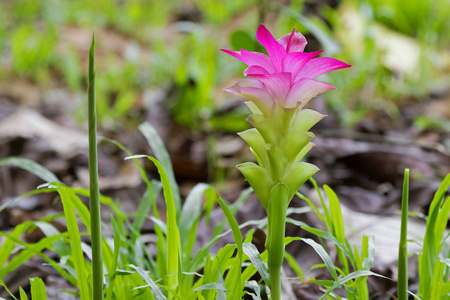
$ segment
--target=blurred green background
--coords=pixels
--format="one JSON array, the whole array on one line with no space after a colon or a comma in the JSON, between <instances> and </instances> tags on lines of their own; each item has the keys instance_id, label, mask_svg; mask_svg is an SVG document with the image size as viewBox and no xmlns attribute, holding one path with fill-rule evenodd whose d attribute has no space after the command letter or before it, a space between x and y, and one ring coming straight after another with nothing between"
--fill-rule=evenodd
<instances>
[{"instance_id":1,"label":"blurred green background","mask_svg":"<svg viewBox=\"0 0 450 300\"><path fill-rule=\"evenodd\" d=\"M255 39L256 29L263 22L276 38L291 31L293 27L307 36L309 43L305 51L325 50L324 56L332 56L352 65L352 69L329 73L323 80L337 86L339 90L324 94L327 103L343 128L351 128L373 111L383 111L392 118L398 117L398 104L410 101L428 101L430 94L445 93L449 89L450 59L450 0L410 0L406 6L402 0L323 0L319 1L207 0L178 1L172 0L133 1L109 0L88 1L32 0L0 1L0 94L11 94L10 88L19 82L25 86L38 86L40 93L62 88L71 95L70 104L59 103L57 98L53 104L67 107L67 113L81 123L85 121L85 102L87 55L91 32L95 27L97 39L97 89L99 121L103 128L120 130L125 127L134 127L142 121L143 112L151 109L155 101L163 99L176 122L194 131L211 130L234 132L246 128L244 106L230 105L238 97L221 92L223 88L242 76L243 64L221 52L219 48L261 50ZM416 117L415 126L449 129L449 124L444 115L433 119L426 115Z\"/></svg>"}]
</instances>

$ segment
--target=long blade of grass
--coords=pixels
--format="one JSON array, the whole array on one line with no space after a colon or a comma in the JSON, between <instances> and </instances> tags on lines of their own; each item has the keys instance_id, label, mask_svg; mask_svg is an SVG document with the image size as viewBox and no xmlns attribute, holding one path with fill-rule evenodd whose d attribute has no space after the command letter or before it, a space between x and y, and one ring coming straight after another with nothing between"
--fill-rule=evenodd
<instances>
[{"instance_id":1,"label":"long blade of grass","mask_svg":"<svg viewBox=\"0 0 450 300\"><path fill-rule=\"evenodd\" d=\"M152 149L154 153L156 158L160 163L163 167L167 175L173 194L173 199L175 206L178 217L181 207L181 200L179 194L179 189L175 178L172 164L168 153L160 136L155 129L150 123L146 122L138 126L141 132L144 136Z\"/></svg>"},{"instance_id":2,"label":"long blade of grass","mask_svg":"<svg viewBox=\"0 0 450 300\"><path fill-rule=\"evenodd\" d=\"M150 288L152 292L152 293L157 300L167 300L167 296L166 298L162 293L160 289L156 284L145 271L138 267L134 265L130 264L128 266L135 270L147 284Z\"/></svg>"},{"instance_id":3,"label":"long blade of grass","mask_svg":"<svg viewBox=\"0 0 450 300\"><path fill-rule=\"evenodd\" d=\"M207 190L211 188L208 184L200 183L195 186L189 194L184 203L179 220L179 224L181 243L182 247L185 248L187 241L188 234L195 222L200 216L201 214L202 196Z\"/></svg>"},{"instance_id":4,"label":"long blade of grass","mask_svg":"<svg viewBox=\"0 0 450 300\"><path fill-rule=\"evenodd\" d=\"M429 214L427 219L426 230L424 239L423 250L419 257L419 276L420 278L418 295L425 298L429 298L431 291L431 281L434 275L434 270L440 249L439 245L440 245L442 237L442 225L444 221L443 219L439 217L441 211L441 207L446 193L450 184L450 173L444 179L436 193L430 205ZM444 208L444 213L445 211L448 219L448 212L450 201L446 201L447 203ZM441 227L438 231L437 227Z\"/></svg>"},{"instance_id":5,"label":"long blade of grass","mask_svg":"<svg viewBox=\"0 0 450 300\"><path fill-rule=\"evenodd\" d=\"M232 265L230 270L225 280L225 285L232 293L234 299L240 299L241 295L242 288L244 283L241 282L241 269L243 250L242 235L238 224L235 218L222 199L218 197L218 201L227 219L233 234L234 239L237 247L237 257L236 262Z\"/></svg>"},{"instance_id":6,"label":"long blade of grass","mask_svg":"<svg viewBox=\"0 0 450 300\"><path fill-rule=\"evenodd\" d=\"M446 266L445 264L438 260L437 259L435 267L434 268L434 273L431 282L431 287L430 298L428 299L443 299L444 294L442 293L443 281L444 280L443 275L444 270Z\"/></svg>"},{"instance_id":7,"label":"long blade of grass","mask_svg":"<svg viewBox=\"0 0 450 300\"><path fill-rule=\"evenodd\" d=\"M0 165L9 166L13 166L21 168L28 171L33 174L37 176L46 182L60 182L58 178L51 172L46 168L39 164L31 160L25 158L17 157L10 157L6 158L0 159Z\"/></svg>"},{"instance_id":8,"label":"long blade of grass","mask_svg":"<svg viewBox=\"0 0 450 300\"><path fill-rule=\"evenodd\" d=\"M45 285L41 278L37 277L30 279L31 287L31 292L32 300L47 300L47 296L46 292Z\"/></svg>"},{"instance_id":9,"label":"long blade of grass","mask_svg":"<svg viewBox=\"0 0 450 300\"><path fill-rule=\"evenodd\" d=\"M250 243L244 243L243 245L243 249L244 253L248 256L251 262L256 268L261 277L267 285L270 285L270 278L268 269L267 265L263 260L255 245L254 245Z\"/></svg>"},{"instance_id":10,"label":"long blade of grass","mask_svg":"<svg viewBox=\"0 0 450 300\"><path fill-rule=\"evenodd\" d=\"M362 277L371 276L375 276L383 278L390 280L390 278L381 275L367 270L359 270L353 272L346 276L338 280L327 290L325 294L320 297L319 300L324 299L333 291L341 286L342 286L349 281L352 280Z\"/></svg>"},{"instance_id":11,"label":"long blade of grass","mask_svg":"<svg viewBox=\"0 0 450 300\"><path fill-rule=\"evenodd\" d=\"M287 262L293 271L297 274L298 277L302 282L305 278L305 276L303 271L295 259L296 258L287 252L285 252L285 258Z\"/></svg>"},{"instance_id":12,"label":"long blade of grass","mask_svg":"<svg viewBox=\"0 0 450 300\"><path fill-rule=\"evenodd\" d=\"M404 175L403 190L402 196L401 219L401 227L399 247L398 262L398 275L397 292L397 296L399 300L408 300L408 294L407 292L408 288L408 264L407 241L407 231L408 213L409 191L409 169L405 169Z\"/></svg>"},{"instance_id":13,"label":"long blade of grass","mask_svg":"<svg viewBox=\"0 0 450 300\"><path fill-rule=\"evenodd\" d=\"M28 229L31 224L32 223L23 223L18 225L13 229L13 231L7 236L12 237L7 239L2 243L2 244L0 248L0 271L1 269L2 271L4 265L8 260L10 257L11 253L13 250L15 245L15 241L12 239L18 239L20 235ZM0 272L0 279L4 277L7 273L4 274Z\"/></svg>"},{"instance_id":14,"label":"long blade of grass","mask_svg":"<svg viewBox=\"0 0 450 300\"><path fill-rule=\"evenodd\" d=\"M308 238L304 239L300 239L312 247L316 252L322 259L331 275L335 281L338 281L338 277L332 260L331 258L326 251L321 245L317 243L313 240Z\"/></svg>"},{"instance_id":15,"label":"long blade of grass","mask_svg":"<svg viewBox=\"0 0 450 300\"><path fill-rule=\"evenodd\" d=\"M0 286L2 286L11 297L15 300L17 300L17 299L14 295L14 294L10 292L10 291L6 285L1 279L0 282Z\"/></svg>"},{"instance_id":16,"label":"long blade of grass","mask_svg":"<svg viewBox=\"0 0 450 300\"><path fill-rule=\"evenodd\" d=\"M109 283L107 288L106 299L107 300L111 300L113 292L113 290L116 278L116 274L117 264L119 256L121 243L120 231L119 231L117 223L113 215L110 216L111 220L111 223L113 231L114 251L113 255L112 268L111 266L112 273L106 274L109 278ZM119 290L122 290L118 287L115 287Z\"/></svg>"},{"instance_id":17,"label":"long blade of grass","mask_svg":"<svg viewBox=\"0 0 450 300\"><path fill-rule=\"evenodd\" d=\"M19 291L21 299L22 300L28 300L28 297L24 290L23 290L21 286L19 289Z\"/></svg>"},{"instance_id":18,"label":"long blade of grass","mask_svg":"<svg viewBox=\"0 0 450 300\"><path fill-rule=\"evenodd\" d=\"M89 289L87 279L87 273L85 267L85 263L82 249L81 244L80 234L73 205L72 204L70 193L67 189L63 188L57 188L58 191L61 197L62 202L67 225L67 229L69 234L71 248L74 265L77 275L77 280L80 291L80 296L81 300L86 300L90 299L89 293Z\"/></svg>"},{"instance_id":19,"label":"long blade of grass","mask_svg":"<svg viewBox=\"0 0 450 300\"><path fill-rule=\"evenodd\" d=\"M53 260L49 258L44 254L42 252L43 249L51 249L52 244L60 239L69 236L65 233L41 239L40 241L34 244L28 244L9 234L4 233L0 231L0 235L3 236L17 244L21 245L24 249L10 261L8 265L0 268L0 278L3 278L7 274L17 268L26 261L30 259L34 254L39 256L50 265L54 267L61 275L63 277L75 286L76 284L76 280L72 275L68 274Z\"/></svg>"},{"instance_id":20,"label":"long blade of grass","mask_svg":"<svg viewBox=\"0 0 450 300\"><path fill-rule=\"evenodd\" d=\"M169 290L175 290L178 283L178 272L180 267L179 262L181 258L181 245L179 231L177 223L177 213L174 198L174 192L170 183L170 180L164 168L158 160L150 156L144 156L153 162L157 168L159 174L160 174L166 206L167 230L167 276L167 284ZM141 157L143 156L133 156L131 157L127 157L126 159Z\"/></svg>"}]
</instances>

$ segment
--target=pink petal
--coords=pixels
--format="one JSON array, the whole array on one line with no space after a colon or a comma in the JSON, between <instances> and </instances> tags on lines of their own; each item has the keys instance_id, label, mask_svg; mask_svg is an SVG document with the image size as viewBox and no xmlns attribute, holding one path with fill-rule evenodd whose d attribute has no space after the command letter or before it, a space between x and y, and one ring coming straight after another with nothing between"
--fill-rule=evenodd
<instances>
[{"instance_id":1,"label":"pink petal","mask_svg":"<svg viewBox=\"0 0 450 300\"><path fill-rule=\"evenodd\" d=\"M269 56L272 60L273 66L277 72L281 72L282 62L283 58L287 55L286 51L281 44L276 41L272 35L262 23L257 30L257 39L266 49Z\"/></svg>"},{"instance_id":2,"label":"pink petal","mask_svg":"<svg viewBox=\"0 0 450 300\"><path fill-rule=\"evenodd\" d=\"M269 72L265 69L262 67L258 66L254 65L256 66L251 66L247 68L244 72L244 75L247 76L260 75L265 74L269 74Z\"/></svg>"},{"instance_id":3,"label":"pink petal","mask_svg":"<svg viewBox=\"0 0 450 300\"><path fill-rule=\"evenodd\" d=\"M295 28L292 33L284 35L276 41L283 46L286 50L287 53L297 52L301 52L305 50L304 49L307 43L306 38L299 32L295 31Z\"/></svg>"},{"instance_id":4,"label":"pink petal","mask_svg":"<svg viewBox=\"0 0 450 300\"><path fill-rule=\"evenodd\" d=\"M293 52L288 54L285 58L283 62L283 72L290 72L292 73L292 77L295 78L298 73L304 65L314 57L318 55L324 51L317 51L315 52L306 53L304 52Z\"/></svg>"},{"instance_id":5,"label":"pink petal","mask_svg":"<svg viewBox=\"0 0 450 300\"><path fill-rule=\"evenodd\" d=\"M293 107L297 106L300 102L302 107L312 98L319 94L331 89L335 89L335 87L324 82L314 80L306 78L303 78L293 84L286 98L285 107Z\"/></svg>"},{"instance_id":6,"label":"pink petal","mask_svg":"<svg viewBox=\"0 0 450 300\"><path fill-rule=\"evenodd\" d=\"M242 49L239 51L235 51L224 49L220 50L224 52L231 55L236 58L240 60L249 66L254 66L252 65L260 66L265 69L269 72L273 72L273 68L272 63L269 57L266 55L262 53L256 52L251 52L244 49Z\"/></svg>"},{"instance_id":7,"label":"pink petal","mask_svg":"<svg viewBox=\"0 0 450 300\"><path fill-rule=\"evenodd\" d=\"M247 78L240 80L229 86L223 89L226 91L234 93L241 93L241 89L244 88L250 87L259 88L263 88L265 87L263 83L259 80L254 78Z\"/></svg>"},{"instance_id":8,"label":"pink petal","mask_svg":"<svg viewBox=\"0 0 450 300\"><path fill-rule=\"evenodd\" d=\"M350 67L351 65L345 63L333 58L327 57L321 57L312 59L306 63L297 75L296 74L295 80L302 78L309 78L313 79L325 73L335 70Z\"/></svg>"},{"instance_id":9,"label":"pink petal","mask_svg":"<svg viewBox=\"0 0 450 300\"><path fill-rule=\"evenodd\" d=\"M284 102L286 95L290 88L291 82L291 73L284 72L280 73L264 75L253 75L258 79L259 79L270 92L273 98L277 101Z\"/></svg>"},{"instance_id":10,"label":"pink petal","mask_svg":"<svg viewBox=\"0 0 450 300\"><path fill-rule=\"evenodd\" d=\"M262 53L256 52L251 52L244 49L241 49L242 60L249 66L259 66L265 69L270 73L274 73L274 68L271 61L269 57Z\"/></svg>"},{"instance_id":11,"label":"pink petal","mask_svg":"<svg viewBox=\"0 0 450 300\"><path fill-rule=\"evenodd\" d=\"M242 61L243 61L242 56L240 51L234 51L226 49L219 49L222 51L233 56L234 57Z\"/></svg>"}]
</instances>

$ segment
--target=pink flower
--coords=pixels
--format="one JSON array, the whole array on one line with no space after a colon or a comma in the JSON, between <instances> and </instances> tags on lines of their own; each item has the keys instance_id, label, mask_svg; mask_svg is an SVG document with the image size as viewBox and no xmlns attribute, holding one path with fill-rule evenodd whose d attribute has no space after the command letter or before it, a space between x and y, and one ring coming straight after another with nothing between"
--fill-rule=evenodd
<instances>
[{"instance_id":1,"label":"pink flower","mask_svg":"<svg viewBox=\"0 0 450 300\"><path fill-rule=\"evenodd\" d=\"M285 108L304 106L310 99L323 92L330 89L336 89L331 85L313 79L323 74L335 70L350 67L350 65L329 57L315 57L323 51L307 53L303 51L307 43L305 37L294 29L292 33L283 36L276 41L272 35L262 23L257 30L257 39L266 49L268 56L262 53L248 51L243 48L239 51L221 50L243 61L248 67L244 72L245 76L254 77L240 80L225 89L227 91L244 95L257 105L264 114L272 111L276 103Z\"/></svg>"}]
</instances>

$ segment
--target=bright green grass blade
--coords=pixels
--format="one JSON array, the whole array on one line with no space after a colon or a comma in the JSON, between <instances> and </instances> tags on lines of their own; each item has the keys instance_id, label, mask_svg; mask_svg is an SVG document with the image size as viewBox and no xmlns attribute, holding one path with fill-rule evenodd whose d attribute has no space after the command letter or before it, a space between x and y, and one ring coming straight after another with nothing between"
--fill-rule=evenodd
<instances>
[{"instance_id":1,"label":"bright green grass blade","mask_svg":"<svg viewBox=\"0 0 450 300\"><path fill-rule=\"evenodd\" d=\"M19 289L21 300L28 300L27 294L25 292L22 288L21 286Z\"/></svg>"},{"instance_id":2,"label":"bright green grass blade","mask_svg":"<svg viewBox=\"0 0 450 300\"><path fill-rule=\"evenodd\" d=\"M203 273L204 277L197 281L194 287L198 287L210 283L214 283L218 282L219 275L222 276L220 270L226 270L230 264L231 258L236 248L236 245L228 244L221 248L212 261L210 253L205 260L205 265ZM205 290L202 294L205 299L214 299L215 292L211 290Z\"/></svg>"},{"instance_id":3,"label":"bright green grass blade","mask_svg":"<svg viewBox=\"0 0 450 300\"><path fill-rule=\"evenodd\" d=\"M126 216L122 211L118 205L110 198L106 196L100 194L100 201L101 203L109 206L116 215L124 217ZM83 216L81 216L84 223L86 221L90 223L90 216L89 211L86 206L80 201L76 201L76 203L74 202L75 209L80 210L78 209L82 209L84 211L82 211L78 213L83 213ZM65 187L72 190L76 196L77 195L89 197L90 190L83 188L72 188L67 186L63 186ZM86 217L85 209L88 212ZM82 207L82 206L85 206L84 210Z\"/></svg>"},{"instance_id":4,"label":"bright green grass blade","mask_svg":"<svg viewBox=\"0 0 450 300\"><path fill-rule=\"evenodd\" d=\"M167 300L167 299L162 293L160 289L156 284L145 271L138 267L134 265L130 264L128 266L135 270L147 284L150 288L152 292L152 293L157 300Z\"/></svg>"},{"instance_id":5,"label":"bright green grass blade","mask_svg":"<svg viewBox=\"0 0 450 300\"><path fill-rule=\"evenodd\" d=\"M2 270L4 265L8 260L13 250L15 245L15 241L12 239L18 239L22 233L23 233L32 225L31 222L26 222L16 226L12 232L8 235L11 238L6 239L1 246L0 249L0 279L4 277L7 273L3 274L1 271Z\"/></svg>"},{"instance_id":6,"label":"bright green grass blade","mask_svg":"<svg viewBox=\"0 0 450 300\"><path fill-rule=\"evenodd\" d=\"M338 277L332 260L331 258L326 251L321 245L317 243L313 240L308 238L304 239L300 239L312 247L321 258L325 264L331 275L335 281L338 281Z\"/></svg>"},{"instance_id":7,"label":"bright green grass blade","mask_svg":"<svg viewBox=\"0 0 450 300\"><path fill-rule=\"evenodd\" d=\"M194 292L208 290L214 290L224 292L229 291L225 286L223 283L208 283L198 287L193 290Z\"/></svg>"},{"instance_id":8,"label":"bright green grass blade","mask_svg":"<svg viewBox=\"0 0 450 300\"><path fill-rule=\"evenodd\" d=\"M184 203L179 220L179 226L181 242L183 249L185 249L188 242L189 232L201 215L202 211L201 209L202 203L202 196L209 191L209 194L214 193L214 191L208 184L200 183L195 186L189 194ZM186 253L185 251L185 257L189 257L190 252Z\"/></svg>"},{"instance_id":9,"label":"bright green grass blade","mask_svg":"<svg viewBox=\"0 0 450 300\"><path fill-rule=\"evenodd\" d=\"M114 249L113 260L111 268L112 271L107 274L104 276L109 278L109 281L106 294L106 300L111 300L113 292L113 288L115 287L117 263L119 256L121 239L120 234L117 223L113 215L110 216L111 222L113 233L114 245ZM118 290L122 290L118 287L116 287Z\"/></svg>"},{"instance_id":10,"label":"bright green grass blade","mask_svg":"<svg viewBox=\"0 0 450 300\"><path fill-rule=\"evenodd\" d=\"M360 277L373 276L375 276L390 280L390 278L381 275L367 270L359 270L354 272L353 272L346 276L338 280L327 290L325 294L320 297L319 300L324 299L337 288L338 288L344 285L349 281L356 279Z\"/></svg>"},{"instance_id":11,"label":"bright green grass blade","mask_svg":"<svg viewBox=\"0 0 450 300\"><path fill-rule=\"evenodd\" d=\"M5 275L12 271L16 269L22 264L31 258L32 256L37 255L39 256L49 264L55 268L61 275L63 277L75 286L76 284L76 279L72 276L66 272L53 260L48 257L42 253L43 249L51 249L51 245L62 238L69 236L65 233L41 239L40 241L34 244L28 244L11 235L4 233L0 231L0 235L5 237L9 240L26 248L23 250L10 261L7 265L0 269L0 278L4 278Z\"/></svg>"},{"instance_id":12,"label":"bright green grass blade","mask_svg":"<svg viewBox=\"0 0 450 300\"><path fill-rule=\"evenodd\" d=\"M208 253L209 248L217 242L218 240L232 232L231 229L227 231L215 236L206 244L200 248L195 256L192 260L187 263L186 270L189 272L194 272L200 269L204 264L204 260ZM267 223L267 219L260 220L254 220L248 221L238 227L241 229L249 226L257 226L263 228ZM256 273L256 268L255 271Z\"/></svg>"},{"instance_id":13,"label":"bright green grass blade","mask_svg":"<svg viewBox=\"0 0 450 300\"><path fill-rule=\"evenodd\" d=\"M227 219L233 234L234 239L237 246L237 258L235 262L232 266L225 280L225 285L232 293L234 299L240 299L242 291L243 286L246 282L241 282L241 269L243 250L242 235L238 224L234 216L220 197L217 198L217 199Z\"/></svg>"},{"instance_id":14,"label":"bright green grass blade","mask_svg":"<svg viewBox=\"0 0 450 300\"><path fill-rule=\"evenodd\" d=\"M339 200L333 190L326 185L324 185L324 189L327 195L329 202L329 207L331 215L331 223L332 227L328 229L342 244L347 245L347 241L345 237L345 231L343 218ZM346 273L350 272L349 271L349 267L347 259L341 250L341 249L337 248L337 253L339 260L343 266ZM353 252L350 249L349 253Z\"/></svg>"},{"instance_id":15,"label":"bright green grass blade","mask_svg":"<svg viewBox=\"0 0 450 300\"><path fill-rule=\"evenodd\" d=\"M445 177L445 178L435 194L430 206L423 246L423 250L419 257L419 296L423 298L429 298L431 291L431 281L434 276L434 267L436 264L440 250L440 245L443 233L442 228L443 223L446 222L439 214L444 212L448 219L448 212L450 201L444 201L446 202L443 207L442 205L444 198L450 184L450 174Z\"/></svg>"},{"instance_id":16,"label":"bright green grass blade","mask_svg":"<svg viewBox=\"0 0 450 300\"><path fill-rule=\"evenodd\" d=\"M85 263L83 253L81 246L80 234L72 201L73 198L71 194L72 192L65 188L58 188L57 190L61 197L62 202L67 225L67 230L69 234L71 249L72 253L71 255L77 275L77 279L78 285L80 292L80 296L81 300L90 300L89 292L89 288L88 284L87 277L90 271L85 269Z\"/></svg>"},{"instance_id":17,"label":"bright green grass blade","mask_svg":"<svg viewBox=\"0 0 450 300\"><path fill-rule=\"evenodd\" d=\"M17 299L14 295L15 294L12 294L6 285L1 279L0 282L0 287L1 285L14 300L18 300Z\"/></svg>"},{"instance_id":18,"label":"bright green grass blade","mask_svg":"<svg viewBox=\"0 0 450 300\"><path fill-rule=\"evenodd\" d=\"M181 200L179 194L179 190L178 186L176 182L170 157L167 151L161 138L153 126L150 123L146 122L138 126L142 134L143 134L154 153L156 158L160 163L163 167L167 175L173 194L173 199L175 206L178 217L181 207Z\"/></svg>"},{"instance_id":19,"label":"bright green grass blade","mask_svg":"<svg viewBox=\"0 0 450 300\"><path fill-rule=\"evenodd\" d=\"M344 224L343 220L342 213L339 201L336 195L332 189L328 186L324 184L324 189L328 197L331 215L332 227L332 233L341 243L345 243L345 235Z\"/></svg>"},{"instance_id":20,"label":"bright green grass blade","mask_svg":"<svg viewBox=\"0 0 450 300\"><path fill-rule=\"evenodd\" d=\"M75 195L76 193L84 196L89 197L89 190L81 189L74 189L70 187L57 183L53 182L49 185L57 191L63 190L66 191L67 196L70 201L73 208L77 211L78 215L83 223L86 227L89 234L91 226L89 209L86 206L81 200L80 198Z\"/></svg>"},{"instance_id":21,"label":"bright green grass blade","mask_svg":"<svg viewBox=\"0 0 450 300\"><path fill-rule=\"evenodd\" d=\"M35 277L30 279L31 287L31 296L32 300L47 300L47 296L45 288L45 285L41 278L37 277Z\"/></svg>"},{"instance_id":22,"label":"bright green grass blade","mask_svg":"<svg viewBox=\"0 0 450 300\"><path fill-rule=\"evenodd\" d=\"M166 212L167 224L167 274L167 285L169 290L175 290L178 283L178 272L181 267L179 264L181 257L181 245L179 231L177 223L177 212L174 200L174 195L170 181L164 168L155 158L148 156L144 156L153 162L157 168L159 174L160 174L166 206L167 208ZM133 156L131 157L127 157L126 159L141 157L143 156Z\"/></svg>"},{"instance_id":23,"label":"bright green grass blade","mask_svg":"<svg viewBox=\"0 0 450 300\"><path fill-rule=\"evenodd\" d=\"M285 252L285 258L287 262L293 271L297 274L298 277L302 282L305 278L304 273L300 266L299 266L297 262L293 256L287 252Z\"/></svg>"},{"instance_id":24,"label":"bright green grass blade","mask_svg":"<svg viewBox=\"0 0 450 300\"><path fill-rule=\"evenodd\" d=\"M321 203L323 211L323 215L321 212L319 215L319 216L323 216L321 218L328 229L332 228L332 222L330 213L327 205L326 205L320 189L318 186L316 181L311 177L310 180L314 187L316 191L319 196Z\"/></svg>"},{"instance_id":25,"label":"bright green grass blade","mask_svg":"<svg viewBox=\"0 0 450 300\"><path fill-rule=\"evenodd\" d=\"M237 200L230 205L228 207L233 216L237 213L238 209L242 206L249 196L253 191L254 190L250 187L241 192L241 193ZM227 219L223 219L214 229L214 231L213 235L216 236L222 233L224 227L227 222Z\"/></svg>"},{"instance_id":26,"label":"bright green grass blade","mask_svg":"<svg viewBox=\"0 0 450 300\"><path fill-rule=\"evenodd\" d=\"M243 272L242 273L242 281L247 282L257 271L256 267L252 264L248 266L247 266ZM302 239L298 237L286 237L284 241L285 246L289 244L293 241L299 241ZM268 255L267 250L266 250L261 253L261 259L264 261L262 262L267 262L267 259Z\"/></svg>"},{"instance_id":27,"label":"bright green grass blade","mask_svg":"<svg viewBox=\"0 0 450 300\"><path fill-rule=\"evenodd\" d=\"M270 285L270 281L269 272L267 265L263 260L255 245L254 245L250 243L244 243L243 245L243 249L244 253L248 256L251 262L256 268L261 277L267 285Z\"/></svg>"},{"instance_id":28,"label":"bright green grass blade","mask_svg":"<svg viewBox=\"0 0 450 300\"><path fill-rule=\"evenodd\" d=\"M47 169L41 165L31 160L25 158L17 157L7 157L9 158L0 159L0 165L9 166L13 166L21 168L28 171L33 174L37 176L46 182L60 182L58 178L51 172Z\"/></svg>"},{"instance_id":29,"label":"bright green grass blade","mask_svg":"<svg viewBox=\"0 0 450 300\"><path fill-rule=\"evenodd\" d=\"M302 226L302 229L311 233L332 243L338 248L342 250L347 256L351 256L346 246L339 241L338 241L336 237L335 237L329 233L318 229L307 226Z\"/></svg>"},{"instance_id":30,"label":"bright green grass blade","mask_svg":"<svg viewBox=\"0 0 450 300\"><path fill-rule=\"evenodd\" d=\"M407 241L407 230L408 214L409 192L409 169L405 169L404 176L403 189L402 196L401 219L401 227L399 247L398 262L398 269L397 296L399 300L408 300L408 264Z\"/></svg>"},{"instance_id":31,"label":"bright green grass blade","mask_svg":"<svg viewBox=\"0 0 450 300\"><path fill-rule=\"evenodd\" d=\"M431 283L430 299L441 299L445 295L442 293L443 285L443 279L444 281L443 274L444 270L446 266L445 264L438 260L437 259L435 267L434 268L434 272Z\"/></svg>"}]
</instances>

